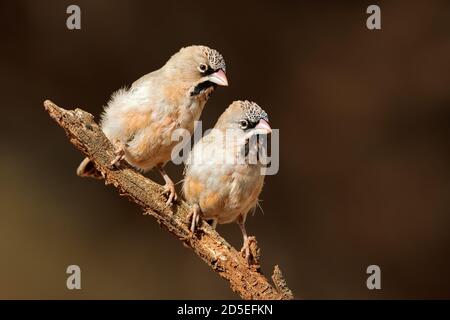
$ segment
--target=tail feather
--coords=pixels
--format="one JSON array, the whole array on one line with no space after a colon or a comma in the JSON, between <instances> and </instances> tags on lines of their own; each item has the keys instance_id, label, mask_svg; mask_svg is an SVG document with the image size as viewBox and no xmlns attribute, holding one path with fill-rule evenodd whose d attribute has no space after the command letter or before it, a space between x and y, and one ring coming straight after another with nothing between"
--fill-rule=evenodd
<instances>
[{"instance_id":1,"label":"tail feather","mask_svg":"<svg viewBox=\"0 0 450 320\"><path fill-rule=\"evenodd\" d=\"M76 172L78 176L83 177L89 177L97 179L102 179L103 177L101 173L96 169L93 163L89 158L85 158L80 164L77 169Z\"/></svg>"}]
</instances>

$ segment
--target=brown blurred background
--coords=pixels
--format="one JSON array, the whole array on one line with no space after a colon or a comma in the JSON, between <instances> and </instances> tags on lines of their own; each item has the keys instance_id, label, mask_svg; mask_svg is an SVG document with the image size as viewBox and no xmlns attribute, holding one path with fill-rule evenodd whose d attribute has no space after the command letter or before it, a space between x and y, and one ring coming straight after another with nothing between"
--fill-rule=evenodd
<instances>
[{"instance_id":1,"label":"brown blurred background","mask_svg":"<svg viewBox=\"0 0 450 320\"><path fill-rule=\"evenodd\" d=\"M203 112L204 128L211 127L227 105L234 99L254 99L269 112L272 126L280 129L280 172L267 178L262 196L264 212L248 218L248 233L256 235L263 252L263 272L270 274L275 264L280 264L297 298L450 298L450 62L450 1L378 1L382 14L382 31L369 31L366 27L368 1L276 2L184 1L40 1L0 1L0 86L2 94L0 213L0 298L112 298L139 299L206 298L237 298L222 279L208 269L204 263L137 208L101 182L76 177L75 169L82 158L44 111L41 102L48 97L65 108L82 107L97 116L113 91L160 67L181 46L201 43L218 49L226 58L230 87L217 90ZM77 263L82 269L82 291L66 290L66 266ZM66 7L78 3L82 12L82 30L70 32L66 27ZM381 265L382 290L369 291L366 287L366 267L372 264ZM238 248L242 239L237 225L219 226L219 232ZM182 166L168 165L171 175L181 180ZM150 172L149 176L162 183L158 175Z\"/></svg>"}]
</instances>

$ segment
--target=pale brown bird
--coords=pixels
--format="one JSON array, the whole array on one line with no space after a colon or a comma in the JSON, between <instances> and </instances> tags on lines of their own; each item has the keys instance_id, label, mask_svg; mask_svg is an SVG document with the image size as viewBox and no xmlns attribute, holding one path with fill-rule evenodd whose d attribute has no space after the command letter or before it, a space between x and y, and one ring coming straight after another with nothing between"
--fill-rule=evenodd
<instances>
[{"instance_id":1,"label":"pale brown bird","mask_svg":"<svg viewBox=\"0 0 450 320\"><path fill-rule=\"evenodd\" d=\"M101 127L104 133L114 146L116 156L110 165L115 165L123 159L136 168L143 171L147 171L155 167L159 170L165 181L165 190L168 194L168 204L177 199L174 183L163 169L164 165L171 159L171 151L178 141L172 141L172 133L177 129L186 129L192 134L194 127L194 121L198 120L207 101L217 85L227 86L226 67L224 59L218 51L204 46L189 46L182 49L171 57L163 67L142 77L133 83L129 89L121 89L113 93L101 117ZM77 170L78 176L90 176L92 167L87 157L80 165Z\"/></svg>"},{"instance_id":2,"label":"pale brown bird","mask_svg":"<svg viewBox=\"0 0 450 320\"><path fill-rule=\"evenodd\" d=\"M250 253L247 233L245 227L245 222L248 212L256 207L264 182L261 163L257 161L250 161L250 154L255 154L261 146L258 142L251 145L250 141L258 141L255 136L259 134L269 134L271 129L268 123L268 115L256 103L247 101L234 101L220 117L212 131L201 139L194 147L187 160L183 190L186 199L192 206L192 214L191 231L194 232L200 217L207 220L212 220L212 228L216 227L217 223L222 224L237 222L243 234L243 251L249 261Z\"/></svg>"}]
</instances>

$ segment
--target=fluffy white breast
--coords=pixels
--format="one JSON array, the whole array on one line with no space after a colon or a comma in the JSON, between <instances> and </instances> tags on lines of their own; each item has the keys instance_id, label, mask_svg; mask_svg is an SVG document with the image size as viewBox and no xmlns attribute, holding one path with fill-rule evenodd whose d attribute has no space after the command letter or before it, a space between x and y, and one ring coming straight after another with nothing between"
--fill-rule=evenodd
<instances>
[{"instance_id":1,"label":"fluffy white breast","mask_svg":"<svg viewBox=\"0 0 450 320\"><path fill-rule=\"evenodd\" d=\"M233 221L241 214L245 214L256 205L263 184L264 178L260 173L260 168L256 165L237 163L237 155L241 151L238 145L227 145L227 140L221 135L220 131L213 131L197 143L190 154L186 168L186 172L185 183L183 187L184 194L189 202L199 204L204 218L218 218L219 223L228 223Z\"/></svg>"}]
</instances>

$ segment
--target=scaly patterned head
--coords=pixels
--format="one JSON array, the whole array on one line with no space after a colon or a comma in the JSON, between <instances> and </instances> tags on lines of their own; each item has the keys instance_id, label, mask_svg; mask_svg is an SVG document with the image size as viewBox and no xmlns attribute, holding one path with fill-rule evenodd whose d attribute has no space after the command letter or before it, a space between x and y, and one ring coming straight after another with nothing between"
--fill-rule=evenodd
<instances>
[{"instance_id":1,"label":"scaly patterned head","mask_svg":"<svg viewBox=\"0 0 450 320\"><path fill-rule=\"evenodd\" d=\"M222 69L225 73L226 71L226 66L225 61L223 57L217 50L206 47L204 47L206 57L208 58L209 65L212 70L217 70Z\"/></svg>"},{"instance_id":2,"label":"scaly patterned head","mask_svg":"<svg viewBox=\"0 0 450 320\"><path fill-rule=\"evenodd\" d=\"M247 119L253 124L257 123L262 119L268 122L268 116L266 112L258 105L256 103L252 102L245 100L247 101L240 101L240 103L239 103L241 107L244 112L246 119Z\"/></svg>"},{"instance_id":3,"label":"scaly patterned head","mask_svg":"<svg viewBox=\"0 0 450 320\"><path fill-rule=\"evenodd\" d=\"M248 137L257 134L267 134L271 133L271 129L269 125L269 121L267 113L256 103L245 100L246 101L234 101L225 111L221 116L215 126L215 128L224 130L231 129L241 130Z\"/></svg>"},{"instance_id":4,"label":"scaly patterned head","mask_svg":"<svg viewBox=\"0 0 450 320\"><path fill-rule=\"evenodd\" d=\"M228 86L228 81L225 74L226 70L226 65L222 56L218 51L205 46L190 46L181 49L178 53L174 54L164 67L173 80L178 80L188 84L190 87L190 96L198 96L211 91L218 85L223 86Z\"/></svg>"}]
</instances>

